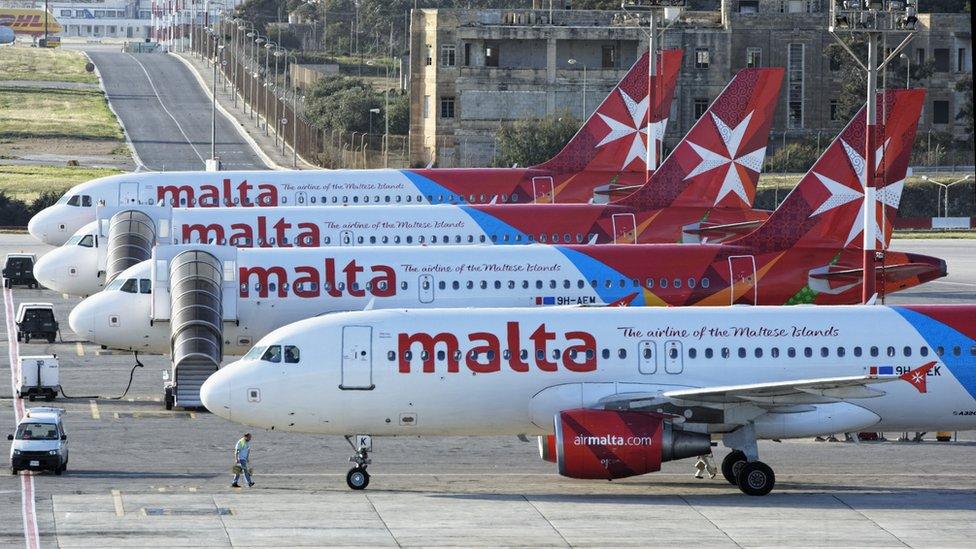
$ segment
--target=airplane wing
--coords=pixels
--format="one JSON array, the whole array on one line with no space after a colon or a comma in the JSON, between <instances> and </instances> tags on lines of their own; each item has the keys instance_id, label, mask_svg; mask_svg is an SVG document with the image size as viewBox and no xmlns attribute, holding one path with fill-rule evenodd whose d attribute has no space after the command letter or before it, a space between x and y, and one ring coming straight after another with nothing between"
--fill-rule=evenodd
<instances>
[{"instance_id":1,"label":"airplane wing","mask_svg":"<svg viewBox=\"0 0 976 549\"><path fill-rule=\"evenodd\" d=\"M868 386L901 379L894 375L867 374L862 376L852 376L798 380L675 390L662 392L662 396L674 401L692 402L705 405L712 404L730 404L747 402L761 405L766 404L778 405L783 404L804 404L823 403L827 398L831 401L851 399L868 398L882 396L884 392Z\"/></svg>"}]
</instances>

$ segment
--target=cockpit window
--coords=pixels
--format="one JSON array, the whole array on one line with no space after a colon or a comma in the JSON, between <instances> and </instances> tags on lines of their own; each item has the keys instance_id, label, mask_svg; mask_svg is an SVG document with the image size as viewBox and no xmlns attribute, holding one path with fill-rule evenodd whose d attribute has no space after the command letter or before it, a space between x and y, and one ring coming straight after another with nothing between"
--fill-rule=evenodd
<instances>
[{"instance_id":1,"label":"cockpit window","mask_svg":"<svg viewBox=\"0 0 976 549\"><path fill-rule=\"evenodd\" d=\"M94 239L93 235L85 235L78 243L79 246L91 248L94 244Z\"/></svg>"},{"instance_id":2,"label":"cockpit window","mask_svg":"<svg viewBox=\"0 0 976 549\"><path fill-rule=\"evenodd\" d=\"M87 195L83 195L82 198L82 204L81 202L82 207L91 207L92 205L92 201L91 196Z\"/></svg>"},{"instance_id":3,"label":"cockpit window","mask_svg":"<svg viewBox=\"0 0 976 549\"><path fill-rule=\"evenodd\" d=\"M114 291L119 289L126 281L126 279L116 278L106 287L105 291Z\"/></svg>"},{"instance_id":4,"label":"cockpit window","mask_svg":"<svg viewBox=\"0 0 976 549\"><path fill-rule=\"evenodd\" d=\"M151 294L151 279L140 279L140 294Z\"/></svg>"},{"instance_id":5,"label":"cockpit window","mask_svg":"<svg viewBox=\"0 0 976 549\"><path fill-rule=\"evenodd\" d=\"M256 360L260 358L263 354L267 347L263 346L255 346L241 359L246 360Z\"/></svg>"},{"instance_id":6,"label":"cockpit window","mask_svg":"<svg viewBox=\"0 0 976 549\"><path fill-rule=\"evenodd\" d=\"M121 292L132 293L138 293L138 279L127 279L123 284L121 288Z\"/></svg>"},{"instance_id":7,"label":"cockpit window","mask_svg":"<svg viewBox=\"0 0 976 549\"><path fill-rule=\"evenodd\" d=\"M81 196L79 195L73 195L75 196L71 196L67 202L68 205L71 206L77 207L81 205Z\"/></svg>"},{"instance_id":8,"label":"cockpit window","mask_svg":"<svg viewBox=\"0 0 976 549\"><path fill-rule=\"evenodd\" d=\"M261 360L270 362L275 363L281 363L281 347L278 345L269 346L262 356Z\"/></svg>"},{"instance_id":9,"label":"cockpit window","mask_svg":"<svg viewBox=\"0 0 976 549\"><path fill-rule=\"evenodd\" d=\"M298 347L289 345L284 347L284 355L285 363L298 363L300 360L300 351Z\"/></svg>"}]
</instances>

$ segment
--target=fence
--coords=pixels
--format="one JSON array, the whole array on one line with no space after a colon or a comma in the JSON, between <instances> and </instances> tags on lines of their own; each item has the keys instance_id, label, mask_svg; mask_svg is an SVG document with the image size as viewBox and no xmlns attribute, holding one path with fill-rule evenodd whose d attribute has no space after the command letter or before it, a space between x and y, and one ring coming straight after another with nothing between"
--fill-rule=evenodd
<instances>
[{"instance_id":1,"label":"fence","mask_svg":"<svg viewBox=\"0 0 976 549\"><path fill-rule=\"evenodd\" d=\"M220 71L224 86L230 86L235 92L235 103L239 97L243 102L244 110L267 135L274 133L276 144L285 155L291 149L295 168L299 157L316 166L328 168L372 168L387 167L400 168L408 166L409 136L343 132L318 127L306 116L304 92L295 73L294 54L265 41L255 44L244 32L231 25L225 25ZM217 41L221 36L212 34L205 28L198 27L194 30L193 53L212 62Z\"/></svg>"}]
</instances>

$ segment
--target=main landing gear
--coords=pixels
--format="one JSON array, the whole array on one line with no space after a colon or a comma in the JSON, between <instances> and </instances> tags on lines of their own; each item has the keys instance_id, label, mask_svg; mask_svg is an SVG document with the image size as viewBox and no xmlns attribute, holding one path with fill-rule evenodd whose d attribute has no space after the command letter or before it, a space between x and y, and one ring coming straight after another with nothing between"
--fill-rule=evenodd
<instances>
[{"instance_id":1,"label":"main landing gear","mask_svg":"<svg viewBox=\"0 0 976 549\"><path fill-rule=\"evenodd\" d=\"M775 474L769 466L758 460L758 451L754 429L751 423L723 436L723 443L734 450L723 459L721 468L724 478L730 483L736 486L746 495L760 496L768 494L773 488L775 484Z\"/></svg>"},{"instance_id":2,"label":"main landing gear","mask_svg":"<svg viewBox=\"0 0 976 549\"><path fill-rule=\"evenodd\" d=\"M370 477L366 467L372 462L367 453L371 450L371 437L368 435L356 435L354 443L352 436L348 435L344 437L356 453L348 460L356 465L347 472L346 481L349 488L353 490L363 490L369 485Z\"/></svg>"}]
</instances>

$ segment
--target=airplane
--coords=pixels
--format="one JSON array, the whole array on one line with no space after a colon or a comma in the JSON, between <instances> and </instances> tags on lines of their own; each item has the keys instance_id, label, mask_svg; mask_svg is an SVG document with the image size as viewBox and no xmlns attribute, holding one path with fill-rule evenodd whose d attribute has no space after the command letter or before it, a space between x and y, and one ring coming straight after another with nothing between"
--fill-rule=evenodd
<instances>
[{"instance_id":1,"label":"airplane","mask_svg":"<svg viewBox=\"0 0 976 549\"><path fill-rule=\"evenodd\" d=\"M284 324L323 313L377 307L589 305L672 306L747 304L848 304L860 301L862 204L858 201L863 183L863 136L865 115L861 110L766 222L748 235L720 244L577 245L392 247L274 248L243 248L198 244L155 247L152 258L123 271L105 290L84 300L70 313L69 324L81 337L112 348L159 353L169 352L170 328L168 321L171 286L177 283L168 272L176 258L187 252L206 253L219 268L223 319L222 347L229 353L240 352L258 338ZM883 163L877 236L886 248L907 167L924 93L914 90L889 90L882 98L887 113L885 143L878 165ZM946 263L937 258L888 250L878 274L878 287L886 294L945 276Z\"/></svg>"},{"instance_id":2,"label":"airplane","mask_svg":"<svg viewBox=\"0 0 976 549\"><path fill-rule=\"evenodd\" d=\"M712 436L732 450L721 463L724 478L747 495L767 495L775 486L775 472L759 459L757 440L799 438L862 430L887 431L967 430L976 429L976 305L861 305L832 307L605 308L384 310L349 312L308 319L285 326L260 339L246 355L210 376L201 388L201 400L209 411L230 421L276 431L355 436L353 463L346 480L352 490L368 486L372 436L460 436L539 435L541 457L556 463L560 475L580 479L617 479L659 471L662 462L710 454Z\"/></svg>"},{"instance_id":3,"label":"airplane","mask_svg":"<svg viewBox=\"0 0 976 549\"><path fill-rule=\"evenodd\" d=\"M116 227L152 232L156 244L211 243L241 247L407 246L424 245L499 244L510 245L544 243L576 244L698 242L710 232L703 221L718 229L716 243L751 221L765 219L769 212L751 209L782 79L782 68L741 70L649 180L627 197L609 204L572 204L382 205L343 207L222 208L215 209L156 207L139 208L142 223L113 222L112 215L130 216L131 206L98 207L97 220L81 228L64 246L43 256L35 266L35 275L44 286L68 295L89 296L101 290L107 282L109 239L128 238L112 230ZM714 153L713 149L725 150L727 157ZM139 259L148 258L148 244ZM138 234L135 239L141 242L146 236Z\"/></svg>"},{"instance_id":4,"label":"airplane","mask_svg":"<svg viewBox=\"0 0 976 549\"><path fill-rule=\"evenodd\" d=\"M418 169L234 171L139 172L99 178L71 187L56 204L36 214L27 227L31 235L47 244L62 245L80 228L95 219L95 206L100 203L110 206L162 204L185 207L230 207L393 204L470 204L495 202L584 203L592 200L596 187L643 184L654 167L646 165L647 133L652 131L656 144L664 134L682 56L681 50L673 49L659 53L660 77L648 78L648 52L643 54L564 148L551 159L539 165L525 168L428 168ZM648 86L656 85L655 105L648 107Z\"/></svg>"}]
</instances>

